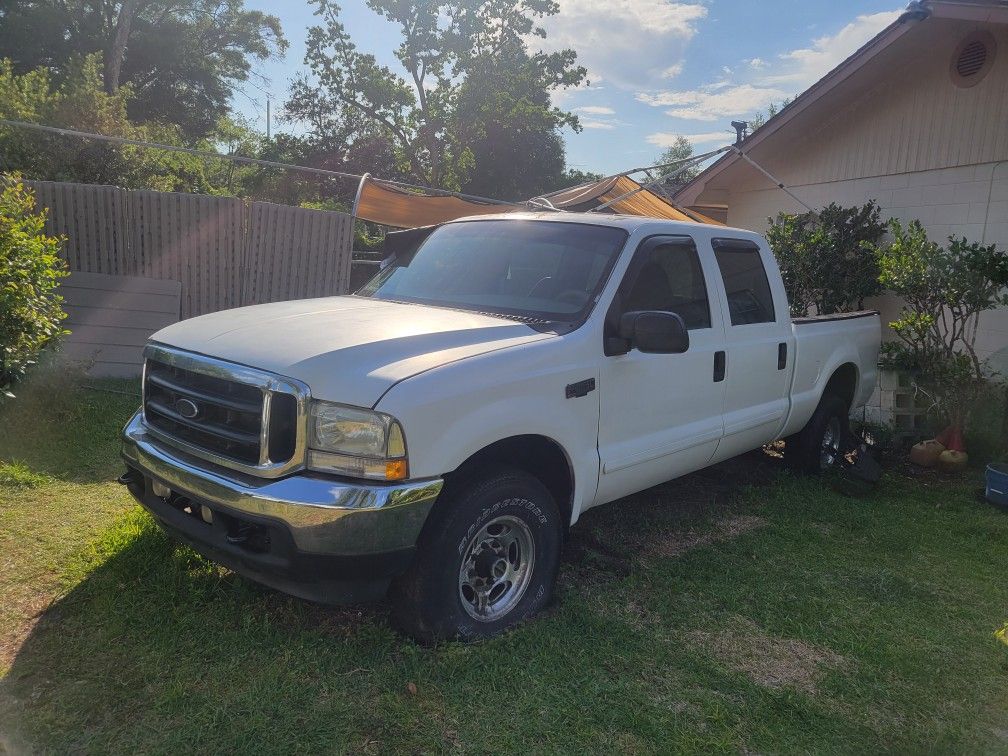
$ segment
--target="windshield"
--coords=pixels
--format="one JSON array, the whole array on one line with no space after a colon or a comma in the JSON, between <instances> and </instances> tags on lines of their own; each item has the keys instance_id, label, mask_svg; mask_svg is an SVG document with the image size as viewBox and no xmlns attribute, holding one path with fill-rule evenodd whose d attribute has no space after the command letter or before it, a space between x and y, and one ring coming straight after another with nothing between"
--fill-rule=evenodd
<instances>
[{"instance_id":1,"label":"windshield","mask_svg":"<svg viewBox=\"0 0 1008 756\"><path fill-rule=\"evenodd\" d=\"M449 223L433 231L412 257L383 270L358 293L362 296L487 312L541 321L579 322L587 315L628 235L621 228L549 221L489 220Z\"/></svg>"}]
</instances>

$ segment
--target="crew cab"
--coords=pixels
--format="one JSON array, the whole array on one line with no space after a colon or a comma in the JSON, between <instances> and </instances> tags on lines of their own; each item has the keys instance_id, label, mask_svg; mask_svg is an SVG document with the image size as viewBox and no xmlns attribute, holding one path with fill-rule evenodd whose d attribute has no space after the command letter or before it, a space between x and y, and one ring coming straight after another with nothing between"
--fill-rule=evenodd
<instances>
[{"instance_id":1,"label":"crew cab","mask_svg":"<svg viewBox=\"0 0 1008 756\"><path fill-rule=\"evenodd\" d=\"M334 603L389 597L398 627L421 639L487 637L533 615L550 601L564 538L584 511L781 439L794 465L815 473L838 461L850 411L864 403L875 385L881 323L875 311L792 320L778 267L765 240L756 233L730 228L625 216L552 212L485 216L444 223L403 248L363 289L353 295L245 307L181 321L154 334L145 352L143 405L123 431L124 484L168 532L200 553L260 582L303 598Z\"/></svg>"}]
</instances>

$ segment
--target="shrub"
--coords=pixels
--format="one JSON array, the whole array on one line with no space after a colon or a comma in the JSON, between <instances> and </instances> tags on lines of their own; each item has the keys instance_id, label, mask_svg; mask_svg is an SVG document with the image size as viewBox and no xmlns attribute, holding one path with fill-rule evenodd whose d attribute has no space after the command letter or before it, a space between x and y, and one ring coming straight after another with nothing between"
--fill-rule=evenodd
<instances>
[{"instance_id":1,"label":"shrub","mask_svg":"<svg viewBox=\"0 0 1008 756\"><path fill-rule=\"evenodd\" d=\"M813 308L821 315L863 307L865 298L881 293L876 257L877 246L886 230L886 224L880 221L880 210L873 200L863 206L846 208L832 203L818 212L799 215L782 213L770 221L767 236L778 262L791 305L792 316L807 315Z\"/></svg>"},{"instance_id":2,"label":"shrub","mask_svg":"<svg viewBox=\"0 0 1008 756\"><path fill-rule=\"evenodd\" d=\"M56 292L59 279L65 275L65 264L58 255L63 240L44 235L45 212L36 212L33 194L24 186L16 175L0 175L0 392L11 397L10 386L21 377L46 345L63 333L60 323L67 316L61 309L62 298Z\"/></svg>"},{"instance_id":3,"label":"shrub","mask_svg":"<svg viewBox=\"0 0 1008 756\"><path fill-rule=\"evenodd\" d=\"M1008 304L1008 299L997 276L1004 268L1007 256L993 245L985 245L950 236L945 247L930 241L920 223L914 220L905 227L894 219L890 224L891 242L878 251L880 283L904 301L898 319L889 324L899 340L883 346L883 361L886 366L910 372L920 390L931 398L934 410L954 425L962 426L994 376L977 354L975 345L981 312Z\"/></svg>"}]
</instances>

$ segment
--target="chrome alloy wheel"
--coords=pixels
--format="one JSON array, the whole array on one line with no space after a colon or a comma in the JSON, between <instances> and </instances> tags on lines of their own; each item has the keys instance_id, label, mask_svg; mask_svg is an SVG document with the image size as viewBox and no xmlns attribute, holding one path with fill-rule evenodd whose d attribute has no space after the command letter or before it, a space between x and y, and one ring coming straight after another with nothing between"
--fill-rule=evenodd
<instances>
[{"instance_id":1,"label":"chrome alloy wheel","mask_svg":"<svg viewBox=\"0 0 1008 756\"><path fill-rule=\"evenodd\" d=\"M825 471L832 467L836 463L840 456L841 432L841 424L839 418L835 417L831 417L828 421L823 436L820 449L820 457L819 462L820 470Z\"/></svg>"},{"instance_id":2,"label":"chrome alloy wheel","mask_svg":"<svg viewBox=\"0 0 1008 756\"><path fill-rule=\"evenodd\" d=\"M531 580L534 566L534 544L532 534L527 524L519 518L504 515L492 519L470 540L465 549L460 569L458 585L462 606L471 617L482 622L494 621L508 614L522 598Z\"/></svg>"}]
</instances>

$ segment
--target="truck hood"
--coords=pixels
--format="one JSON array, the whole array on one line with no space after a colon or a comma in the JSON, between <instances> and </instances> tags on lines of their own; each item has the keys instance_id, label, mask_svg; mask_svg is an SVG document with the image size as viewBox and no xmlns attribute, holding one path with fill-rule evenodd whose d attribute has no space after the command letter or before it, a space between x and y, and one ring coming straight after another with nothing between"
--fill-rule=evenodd
<instances>
[{"instance_id":1,"label":"truck hood","mask_svg":"<svg viewBox=\"0 0 1008 756\"><path fill-rule=\"evenodd\" d=\"M402 304L361 297L341 296L252 306L203 315L168 326L151 336L159 343L280 374L307 383L315 397L358 406L374 406L385 391L399 381L444 364L503 348L553 337L523 324L491 316L413 304Z\"/></svg>"}]
</instances>

